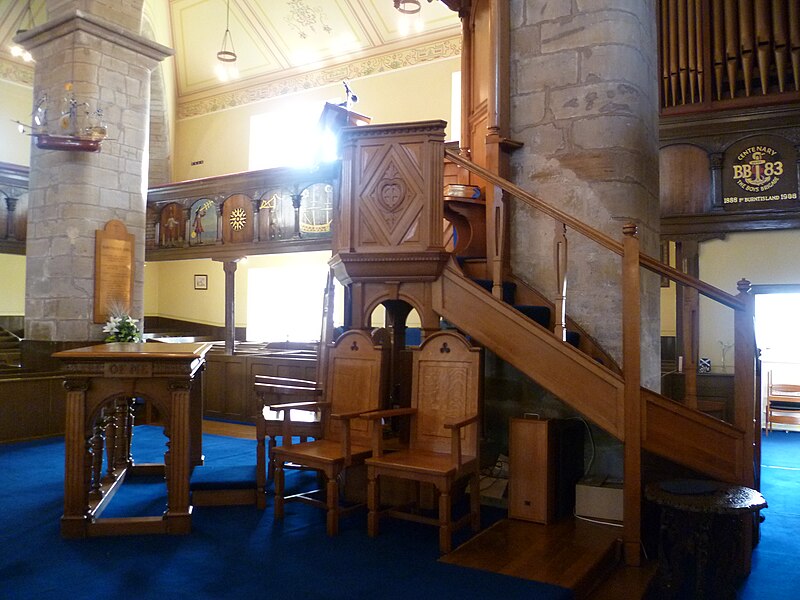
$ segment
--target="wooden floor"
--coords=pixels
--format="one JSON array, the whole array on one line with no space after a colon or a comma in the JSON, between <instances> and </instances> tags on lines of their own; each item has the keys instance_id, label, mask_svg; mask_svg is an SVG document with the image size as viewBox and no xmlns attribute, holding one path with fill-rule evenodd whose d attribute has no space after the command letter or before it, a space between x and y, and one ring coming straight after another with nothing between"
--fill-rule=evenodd
<instances>
[{"instance_id":1,"label":"wooden floor","mask_svg":"<svg viewBox=\"0 0 800 600\"><path fill-rule=\"evenodd\" d=\"M444 562L553 584L572 589L577 600L633 600L643 598L647 587L655 571L656 563L649 563L639 568L625 568L620 561L621 528L591 523L578 519L566 519L548 526L512 519L506 519L496 523L441 559ZM206 420L202 423L204 433L254 439L256 429L251 426Z\"/></svg>"},{"instance_id":2,"label":"wooden floor","mask_svg":"<svg viewBox=\"0 0 800 600\"><path fill-rule=\"evenodd\" d=\"M501 520L440 560L444 562L557 585L571 589L577 599L610 600L642 598L654 570L654 565L629 570L621 566L621 530L616 527L567 518L556 523L545 525L513 519Z\"/></svg>"}]
</instances>

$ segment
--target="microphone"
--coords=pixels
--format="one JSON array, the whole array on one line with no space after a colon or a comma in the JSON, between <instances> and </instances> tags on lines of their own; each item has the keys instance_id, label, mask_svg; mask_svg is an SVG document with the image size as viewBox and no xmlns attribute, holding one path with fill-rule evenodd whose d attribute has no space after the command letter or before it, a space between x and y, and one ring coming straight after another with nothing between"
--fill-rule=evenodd
<instances>
[{"instance_id":1,"label":"microphone","mask_svg":"<svg viewBox=\"0 0 800 600\"><path fill-rule=\"evenodd\" d=\"M347 102L358 103L358 96L354 93L353 93L348 84L347 81L342 81L344 86L347 98Z\"/></svg>"}]
</instances>

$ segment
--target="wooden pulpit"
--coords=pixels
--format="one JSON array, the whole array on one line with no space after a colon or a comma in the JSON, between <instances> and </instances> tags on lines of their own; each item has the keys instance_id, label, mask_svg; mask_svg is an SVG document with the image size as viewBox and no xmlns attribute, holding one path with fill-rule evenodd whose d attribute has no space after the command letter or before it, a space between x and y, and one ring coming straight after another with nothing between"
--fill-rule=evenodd
<instances>
[{"instance_id":1,"label":"wooden pulpit","mask_svg":"<svg viewBox=\"0 0 800 600\"><path fill-rule=\"evenodd\" d=\"M191 529L189 482L193 467L202 464L202 389L200 375L211 343L164 344L160 343L110 343L58 352L53 355L64 362L66 395L64 512L61 522L61 536L68 538L109 535L146 534L188 534ZM161 517L141 517L99 518L127 476L138 474L164 474L167 488L167 505ZM135 399L143 399L157 408L167 440L163 464L136 464L131 452Z\"/></svg>"}]
</instances>

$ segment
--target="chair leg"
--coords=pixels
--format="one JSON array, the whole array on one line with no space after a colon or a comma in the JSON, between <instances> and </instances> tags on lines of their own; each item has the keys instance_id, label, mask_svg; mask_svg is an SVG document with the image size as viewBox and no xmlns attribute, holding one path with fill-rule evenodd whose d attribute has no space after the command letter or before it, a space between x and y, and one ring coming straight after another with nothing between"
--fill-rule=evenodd
<instances>
[{"instance_id":1,"label":"chair leg","mask_svg":"<svg viewBox=\"0 0 800 600\"><path fill-rule=\"evenodd\" d=\"M275 468L274 449L276 446L276 441L274 436L270 436L268 442L268 452L267 450L268 457L267 480L274 480L275 472Z\"/></svg>"},{"instance_id":2,"label":"chair leg","mask_svg":"<svg viewBox=\"0 0 800 600\"><path fill-rule=\"evenodd\" d=\"M378 477L370 467L368 473L367 503L368 505L368 535L371 537L378 535L379 525L379 506L380 490Z\"/></svg>"},{"instance_id":3,"label":"chair leg","mask_svg":"<svg viewBox=\"0 0 800 600\"><path fill-rule=\"evenodd\" d=\"M284 463L282 459L275 462L274 483L274 489L275 493L274 502L274 515L275 519L283 519L284 515Z\"/></svg>"},{"instance_id":4,"label":"chair leg","mask_svg":"<svg viewBox=\"0 0 800 600\"><path fill-rule=\"evenodd\" d=\"M266 487L267 483L266 468L265 438L257 431L256 468L256 505L258 509L262 510L266 508Z\"/></svg>"},{"instance_id":5,"label":"chair leg","mask_svg":"<svg viewBox=\"0 0 800 600\"><path fill-rule=\"evenodd\" d=\"M448 553L452 550L451 531L451 504L449 491L445 489L440 491L439 498L439 540L440 552L444 554Z\"/></svg>"},{"instance_id":6,"label":"chair leg","mask_svg":"<svg viewBox=\"0 0 800 600\"><path fill-rule=\"evenodd\" d=\"M338 483L336 476L328 478L326 488L327 520L327 532L330 537L338 534L339 512Z\"/></svg>"}]
</instances>

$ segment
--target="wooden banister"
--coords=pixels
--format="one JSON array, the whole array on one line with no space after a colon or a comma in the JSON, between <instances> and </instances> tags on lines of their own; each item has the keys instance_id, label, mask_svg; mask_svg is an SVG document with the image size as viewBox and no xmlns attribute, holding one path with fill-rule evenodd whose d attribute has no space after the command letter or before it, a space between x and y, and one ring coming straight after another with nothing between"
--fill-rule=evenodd
<instances>
[{"instance_id":1,"label":"wooden banister","mask_svg":"<svg viewBox=\"0 0 800 600\"><path fill-rule=\"evenodd\" d=\"M446 157L455 163L472 172L494 185L498 186L528 204L555 219L562 222L567 226L581 233L585 236L621 256L623 252L622 244L609 236L585 224L569 214L554 207L505 179L456 154L451 150L445 149Z\"/></svg>"},{"instance_id":2,"label":"wooden banister","mask_svg":"<svg viewBox=\"0 0 800 600\"><path fill-rule=\"evenodd\" d=\"M755 403L756 396L755 361L756 352L753 321L753 299L749 292L749 282L739 282L739 296L734 296L716 287L662 263L658 259L641 253L635 234L635 226L627 225L623 244L497 175L450 150L445 150L446 158L556 221L555 260L560 295L567 276L561 271L562 261L558 247L563 232L569 227L621 257L623 266L623 358L625 394L624 407L624 432L619 436L625 440L625 467L626 481L632 481L632 495L640 491L641 464L640 453L642 446L642 421L648 419L642 408L644 390L640 386L640 272L641 267L686 287L685 295L691 299L700 294L734 310L736 365L734 376L734 415L733 424L742 434L737 452L744 460L736 463L742 467L736 474L736 483L753 486L757 469L754 464L758 449L758 429L755 419L758 412ZM687 399L689 408L697 409L695 352L687 354ZM634 553L633 538L626 540L626 552ZM626 515L626 523L638 522L635 515ZM557 330L563 315L557 315ZM693 319L686 327L697 327ZM641 510L637 505L633 510Z\"/></svg>"},{"instance_id":3,"label":"wooden banister","mask_svg":"<svg viewBox=\"0 0 800 600\"><path fill-rule=\"evenodd\" d=\"M551 205L507 180L498 176L450 150L446 149L445 154L448 159L504 190L525 203L558 221L618 255L623 256L623 244L600 231L586 224L565 212ZM744 310L745 306L742 300L718 288L675 269L648 255L640 253L638 261L641 266L659 275L695 289L705 296L735 310Z\"/></svg>"},{"instance_id":4,"label":"wooden banister","mask_svg":"<svg viewBox=\"0 0 800 600\"><path fill-rule=\"evenodd\" d=\"M637 567L640 563L641 521L641 510L642 478L641 466L642 430L641 385L641 307L639 252L639 242L636 224L629 223L624 226L624 251L622 269L622 278L624 401L624 427L625 433L624 456L624 525L623 542L626 564Z\"/></svg>"},{"instance_id":5,"label":"wooden banister","mask_svg":"<svg viewBox=\"0 0 800 600\"><path fill-rule=\"evenodd\" d=\"M760 407L756 409L755 400L761 396L756 393L756 350L754 324L754 298L750 291L750 282L743 278L737 284L740 298L745 305L745 310L736 311L734 317L735 368L734 375L734 425L744 430L744 442L743 447L744 459L743 463L754 467L741 475L742 484L751 487L757 484L755 461L760 445L760 426L756 426L756 416L760 417Z\"/></svg>"}]
</instances>

